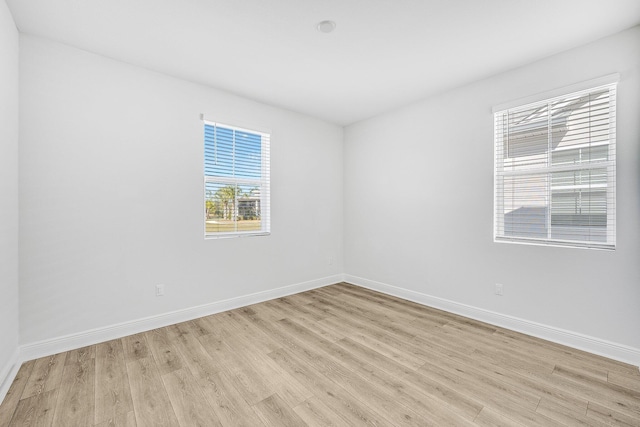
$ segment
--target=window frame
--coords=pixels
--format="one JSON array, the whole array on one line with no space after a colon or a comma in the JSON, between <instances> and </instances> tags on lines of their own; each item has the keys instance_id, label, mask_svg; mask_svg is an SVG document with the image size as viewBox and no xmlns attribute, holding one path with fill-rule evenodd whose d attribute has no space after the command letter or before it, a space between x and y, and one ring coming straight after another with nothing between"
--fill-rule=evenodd
<instances>
[{"instance_id":1,"label":"window frame","mask_svg":"<svg viewBox=\"0 0 640 427\"><path fill-rule=\"evenodd\" d=\"M619 78L618 73L606 76L503 104L493 108L494 124L494 187L493 238L494 242L611 250L616 250L616 107L617 102L616 95ZM579 144L559 149L549 145L544 153L547 165L521 171L504 171L507 155L504 149L506 131L512 129L510 122L504 123L510 114L545 105L549 107L555 102L569 100L577 96L596 93L608 89L608 140L604 143L590 141L583 145L591 149L605 144L608 148L606 161L593 162L580 162L569 165L553 164L553 154L565 150L584 149ZM605 241L573 239L557 237L562 231L563 226L553 225L553 197L563 194L561 190L570 190L570 188L560 188L552 182L559 177L558 173L571 171L590 174L604 169L606 178L604 186L593 185L593 178L589 180L590 187L586 189L577 188L584 184L572 184L578 194L590 192L594 194L606 187L606 225L604 229ZM506 214L504 205L506 197L505 178L518 176L546 180L545 230L548 235L544 238L519 235L508 235L505 225ZM553 119L548 110L547 125L526 124L533 130L538 126L546 130L549 144L553 138ZM563 225L571 235L570 228L577 225ZM511 184L516 185L517 179ZM556 237L552 236L555 230Z\"/></svg>"},{"instance_id":2,"label":"window frame","mask_svg":"<svg viewBox=\"0 0 640 427\"><path fill-rule=\"evenodd\" d=\"M202 140L203 156L203 228L205 240L257 236L266 236L271 234L270 197L270 154L271 132L251 127L243 127L206 119L201 114L203 136ZM206 168L207 156L205 152L206 148L206 126L212 126L216 128L223 128L234 132L233 164L235 169L235 132L242 132L260 136L260 178L249 178L234 176L221 176L207 175ZM258 187L260 191L260 230L254 230L238 231L237 226L238 221L237 217L240 207L238 202L237 189L235 194L234 211L234 217L235 231L229 231L207 232L207 203L208 199L207 184L218 184L227 186L251 186Z\"/></svg>"}]
</instances>

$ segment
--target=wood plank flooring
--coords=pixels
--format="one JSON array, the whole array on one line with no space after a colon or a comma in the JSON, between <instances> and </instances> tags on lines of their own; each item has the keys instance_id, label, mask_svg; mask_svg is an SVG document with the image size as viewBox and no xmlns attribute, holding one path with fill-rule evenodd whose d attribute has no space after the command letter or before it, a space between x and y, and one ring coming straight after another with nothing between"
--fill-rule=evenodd
<instances>
[{"instance_id":1,"label":"wood plank flooring","mask_svg":"<svg viewBox=\"0 0 640 427\"><path fill-rule=\"evenodd\" d=\"M343 283L310 291L23 363L0 409L0 426L361 426L559 426L640 426L640 373L637 367L625 364Z\"/></svg>"}]
</instances>

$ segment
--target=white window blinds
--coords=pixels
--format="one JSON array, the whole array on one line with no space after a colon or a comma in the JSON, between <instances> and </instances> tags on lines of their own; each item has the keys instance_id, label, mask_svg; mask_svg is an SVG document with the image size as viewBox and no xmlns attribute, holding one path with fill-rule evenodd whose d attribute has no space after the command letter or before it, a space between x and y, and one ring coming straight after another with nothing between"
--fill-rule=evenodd
<instances>
[{"instance_id":1,"label":"white window blinds","mask_svg":"<svg viewBox=\"0 0 640 427\"><path fill-rule=\"evenodd\" d=\"M615 195L616 175L615 168L616 83L495 112L495 201L494 234L496 241L505 241L611 249L615 248Z\"/></svg>"},{"instance_id":2,"label":"white window blinds","mask_svg":"<svg viewBox=\"0 0 640 427\"><path fill-rule=\"evenodd\" d=\"M266 133L205 121L204 126L204 160L205 238L266 234L270 233L270 135Z\"/></svg>"}]
</instances>

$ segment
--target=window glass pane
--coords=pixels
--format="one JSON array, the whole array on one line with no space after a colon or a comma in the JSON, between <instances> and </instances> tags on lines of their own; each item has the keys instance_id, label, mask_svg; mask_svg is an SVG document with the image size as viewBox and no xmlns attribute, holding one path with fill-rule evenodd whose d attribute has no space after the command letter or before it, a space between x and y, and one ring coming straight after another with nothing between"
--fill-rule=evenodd
<instances>
[{"instance_id":1,"label":"window glass pane","mask_svg":"<svg viewBox=\"0 0 640 427\"><path fill-rule=\"evenodd\" d=\"M206 233L229 232L233 232L237 231L235 222L236 214L236 198L235 200L236 189L235 185L207 182L205 185L205 211Z\"/></svg>"},{"instance_id":2,"label":"window glass pane","mask_svg":"<svg viewBox=\"0 0 640 427\"><path fill-rule=\"evenodd\" d=\"M205 125L205 175L210 176L228 177L233 176L234 172L233 156L234 150L234 130L217 126Z\"/></svg>"},{"instance_id":3,"label":"window glass pane","mask_svg":"<svg viewBox=\"0 0 640 427\"><path fill-rule=\"evenodd\" d=\"M541 175L505 177L504 182L504 233L508 236L530 238L547 238L547 212L548 203L547 188L548 178L546 174Z\"/></svg>"},{"instance_id":4,"label":"window glass pane","mask_svg":"<svg viewBox=\"0 0 640 427\"><path fill-rule=\"evenodd\" d=\"M261 193L259 187L255 186L238 186L238 214L237 218L238 226L238 231L246 231L261 230Z\"/></svg>"},{"instance_id":5,"label":"window glass pane","mask_svg":"<svg viewBox=\"0 0 640 427\"><path fill-rule=\"evenodd\" d=\"M547 112L546 107L530 109L518 112L509 115L507 131L504 139L505 143L504 153L505 153L504 165L505 169L516 170L531 169L547 163L548 141L548 129Z\"/></svg>"},{"instance_id":6,"label":"window glass pane","mask_svg":"<svg viewBox=\"0 0 640 427\"><path fill-rule=\"evenodd\" d=\"M552 238L585 241L595 241L606 242L607 210L606 191L598 190L577 190L575 191L564 191L554 192L552 196L551 222L552 226Z\"/></svg>"},{"instance_id":7,"label":"window glass pane","mask_svg":"<svg viewBox=\"0 0 640 427\"><path fill-rule=\"evenodd\" d=\"M235 176L246 178L260 178L261 174L261 136L258 134L253 134L245 132L236 132L235 172Z\"/></svg>"}]
</instances>

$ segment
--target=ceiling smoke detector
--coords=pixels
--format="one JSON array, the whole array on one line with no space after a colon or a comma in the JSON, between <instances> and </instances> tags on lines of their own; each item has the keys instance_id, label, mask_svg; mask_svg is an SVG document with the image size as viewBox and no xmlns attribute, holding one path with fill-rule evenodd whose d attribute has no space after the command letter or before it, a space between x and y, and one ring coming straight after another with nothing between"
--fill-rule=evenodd
<instances>
[{"instance_id":1,"label":"ceiling smoke detector","mask_svg":"<svg viewBox=\"0 0 640 427\"><path fill-rule=\"evenodd\" d=\"M325 20L318 23L316 27L319 32L326 33L331 33L336 27L336 23L333 21L329 20Z\"/></svg>"}]
</instances>

